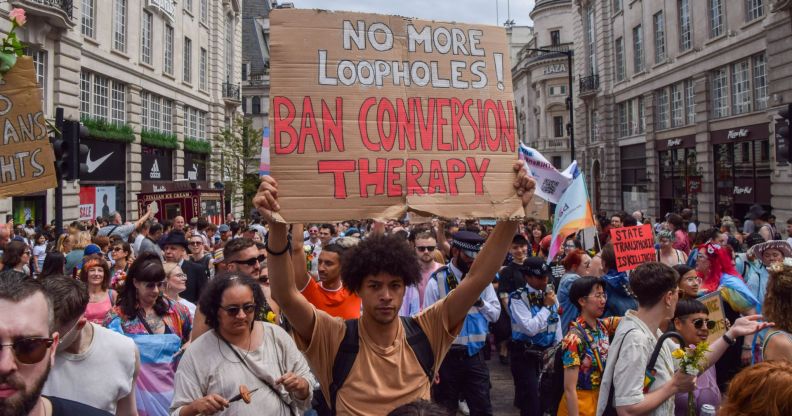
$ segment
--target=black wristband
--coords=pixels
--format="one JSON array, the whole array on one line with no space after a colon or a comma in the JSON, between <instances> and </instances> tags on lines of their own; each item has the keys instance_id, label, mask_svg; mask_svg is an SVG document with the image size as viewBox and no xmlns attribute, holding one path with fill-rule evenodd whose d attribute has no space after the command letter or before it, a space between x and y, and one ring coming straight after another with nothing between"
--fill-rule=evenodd
<instances>
[{"instance_id":1,"label":"black wristband","mask_svg":"<svg viewBox=\"0 0 792 416\"><path fill-rule=\"evenodd\" d=\"M291 242L289 241L288 240L286 245L282 250L278 252L274 252L270 250L268 243L265 245L265 249L268 254L275 256L279 256L284 254L291 249Z\"/></svg>"},{"instance_id":2,"label":"black wristband","mask_svg":"<svg viewBox=\"0 0 792 416\"><path fill-rule=\"evenodd\" d=\"M736 339L731 338L727 335L725 333L722 337L722 338L728 345L732 346L736 344Z\"/></svg>"}]
</instances>

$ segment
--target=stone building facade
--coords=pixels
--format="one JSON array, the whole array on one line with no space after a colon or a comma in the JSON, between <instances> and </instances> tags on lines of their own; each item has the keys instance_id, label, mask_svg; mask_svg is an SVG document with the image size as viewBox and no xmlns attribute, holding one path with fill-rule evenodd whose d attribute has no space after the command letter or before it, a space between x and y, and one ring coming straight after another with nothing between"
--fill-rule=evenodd
<instances>
[{"instance_id":1,"label":"stone building facade","mask_svg":"<svg viewBox=\"0 0 792 416\"><path fill-rule=\"evenodd\" d=\"M515 60L512 73L515 87L515 100L518 111L518 133L525 143L538 150L559 169L564 169L571 163L570 126L569 108L567 103L570 99L568 76L568 57L563 53L572 50L572 0L543 0L537 2L530 15L534 23L533 37L530 42L523 47ZM540 49L553 52L541 52L533 49Z\"/></svg>"},{"instance_id":2,"label":"stone building facade","mask_svg":"<svg viewBox=\"0 0 792 416\"><path fill-rule=\"evenodd\" d=\"M17 33L34 59L44 98L44 113L53 120L56 108L64 108L65 119L84 120L91 135L83 142L89 146L89 172L76 181L63 182L65 223L80 217L81 190L96 189L109 196L111 207L121 212L126 221L138 218L137 193L180 189L186 187L212 188L221 176L221 143L214 143L214 136L231 124L235 114L240 114L241 0L144 0L140 1L120 0L13 0L0 5L0 32L7 32L11 25L7 14L12 7L21 7L27 10L28 22ZM0 214L13 214L18 221L27 214L41 224L54 218L54 201L50 192L0 200Z\"/></svg>"},{"instance_id":3,"label":"stone building facade","mask_svg":"<svg viewBox=\"0 0 792 416\"><path fill-rule=\"evenodd\" d=\"M788 163L777 164L773 132L778 110L792 101L792 61L790 0L677 0L670 2L631 0L574 0L572 6L578 95L575 105L575 131L584 154L578 159L587 174L594 207L608 212L641 210L653 217L690 207L704 226L714 223L717 216L730 215L742 219L752 203L771 208L781 222L792 215L791 170Z\"/></svg>"}]
</instances>

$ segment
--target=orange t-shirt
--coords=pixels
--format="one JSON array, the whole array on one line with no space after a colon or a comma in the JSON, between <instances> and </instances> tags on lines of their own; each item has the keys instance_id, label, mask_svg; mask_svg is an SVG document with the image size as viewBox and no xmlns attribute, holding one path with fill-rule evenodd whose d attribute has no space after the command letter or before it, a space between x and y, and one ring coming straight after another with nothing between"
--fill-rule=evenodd
<instances>
[{"instance_id":1,"label":"orange t-shirt","mask_svg":"<svg viewBox=\"0 0 792 416\"><path fill-rule=\"evenodd\" d=\"M348 291L342 287L336 290L329 290L324 288L313 279L309 279L308 284L303 288L301 292L306 299L318 309L324 311L330 315L335 317L339 317L345 320L359 318L361 314L361 299L356 295Z\"/></svg>"},{"instance_id":2,"label":"orange t-shirt","mask_svg":"<svg viewBox=\"0 0 792 416\"><path fill-rule=\"evenodd\" d=\"M385 415L398 406L420 399L429 400L431 384L406 339L406 333L398 317L399 329L392 345L384 348L373 342L363 321L359 325L360 348L354 364L337 396L337 414L342 415L366 416L371 415ZM309 345L296 332L293 336L298 347L304 354L320 384L323 393L329 404L329 387L332 382L332 369L335 358L346 331L345 322L339 318L334 318L314 308L315 321ZM427 336L434 356L436 373L452 343L461 330L464 320L454 328L449 328L446 297L414 317Z\"/></svg>"}]
</instances>

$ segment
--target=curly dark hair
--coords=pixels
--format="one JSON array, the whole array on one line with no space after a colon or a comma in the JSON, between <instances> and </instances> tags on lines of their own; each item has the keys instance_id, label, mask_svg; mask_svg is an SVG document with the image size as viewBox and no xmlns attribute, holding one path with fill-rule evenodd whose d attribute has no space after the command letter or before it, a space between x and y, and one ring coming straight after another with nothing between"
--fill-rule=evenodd
<instances>
[{"instance_id":1,"label":"curly dark hair","mask_svg":"<svg viewBox=\"0 0 792 416\"><path fill-rule=\"evenodd\" d=\"M266 305L266 300L263 292L257 280L246 274L234 272L224 272L214 277L204 289L199 300L198 306L200 311L204 314L206 324L211 328L216 330L219 325L218 313L220 309L222 300L223 293L229 288L240 285L249 287L252 292L257 311Z\"/></svg>"},{"instance_id":2,"label":"curly dark hair","mask_svg":"<svg viewBox=\"0 0 792 416\"><path fill-rule=\"evenodd\" d=\"M158 255L152 252L145 252L135 259L128 271L126 281L118 289L118 297L117 304L126 319L133 319L137 316L138 310L138 303L137 290L133 283L134 281L149 282L159 282L165 280L166 276L162 263ZM169 304L162 295L156 301L153 308L156 314L163 317L167 312L169 308Z\"/></svg>"},{"instance_id":3,"label":"curly dark hair","mask_svg":"<svg viewBox=\"0 0 792 416\"><path fill-rule=\"evenodd\" d=\"M366 277L386 273L403 278L405 286L417 284L421 280L421 275L416 254L409 244L405 239L395 236L372 236L344 253L342 260L342 281L345 287L352 292L359 294L363 281Z\"/></svg>"}]
</instances>

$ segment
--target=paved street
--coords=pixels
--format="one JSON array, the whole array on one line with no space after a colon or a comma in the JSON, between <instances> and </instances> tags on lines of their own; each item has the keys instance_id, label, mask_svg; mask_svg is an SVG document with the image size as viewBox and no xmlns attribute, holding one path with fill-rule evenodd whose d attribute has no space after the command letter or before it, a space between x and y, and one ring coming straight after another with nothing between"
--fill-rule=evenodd
<instances>
[{"instance_id":1,"label":"paved street","mask_svg":"<svg viewBox=\"0 0 792 416\"><path fill-rule=\"evenodd\" d=\"M503 416L515 416L519 415L519 410L512 406L513 402L513 395L514 391L512 377L510 371L509 366L500 364L498 360L497 355L493 353L493 358L488 363L490 371L490 376L492 385L491 396L493 407L493 411L494 415Z\"/></svg>"}]
</instances>

